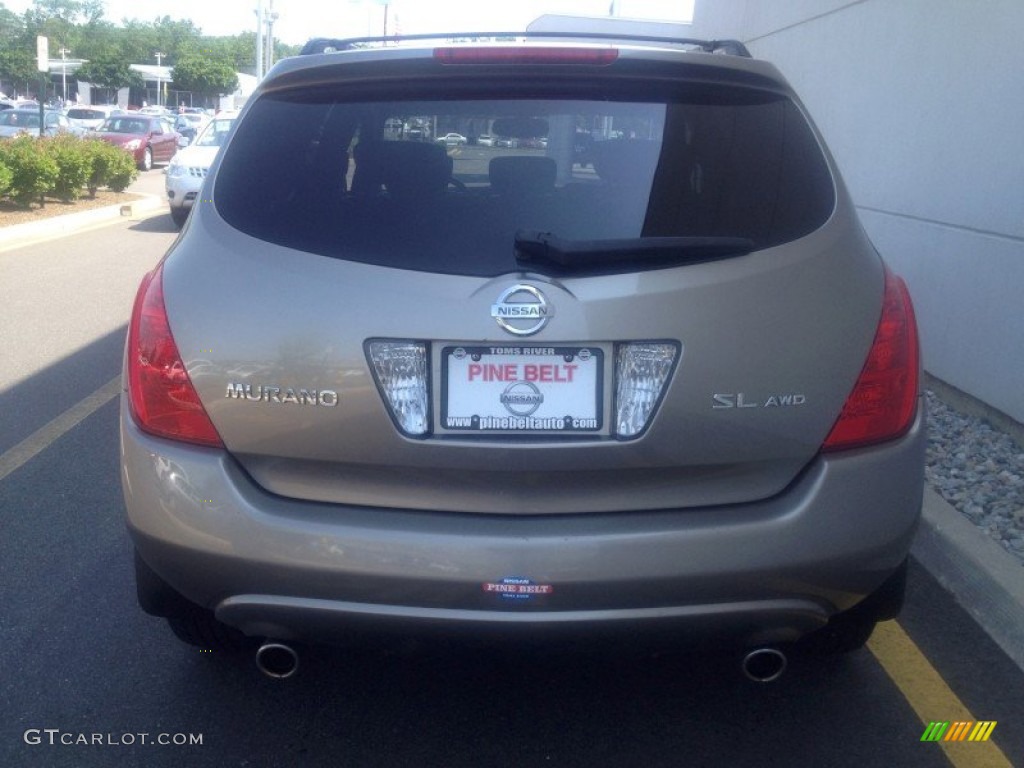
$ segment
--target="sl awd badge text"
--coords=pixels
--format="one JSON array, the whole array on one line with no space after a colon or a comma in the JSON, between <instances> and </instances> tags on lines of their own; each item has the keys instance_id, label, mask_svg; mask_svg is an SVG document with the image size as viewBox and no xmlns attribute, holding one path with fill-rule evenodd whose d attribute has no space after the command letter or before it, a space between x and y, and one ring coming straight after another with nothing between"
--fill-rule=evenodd
<instances>
[{"instance_id":1,"label":"sl awd badge text","mask_svg":"<svg viewBox=\"0 0 1024 768\"><path fill-rule=\"evenodd\" d=\"M724 394L718 393L713 395L713 409L754 408L788 407L805 405L807 399L804 394L779 394L761 398L743 393L732 393Z\"/></svg>"}]
</instances>

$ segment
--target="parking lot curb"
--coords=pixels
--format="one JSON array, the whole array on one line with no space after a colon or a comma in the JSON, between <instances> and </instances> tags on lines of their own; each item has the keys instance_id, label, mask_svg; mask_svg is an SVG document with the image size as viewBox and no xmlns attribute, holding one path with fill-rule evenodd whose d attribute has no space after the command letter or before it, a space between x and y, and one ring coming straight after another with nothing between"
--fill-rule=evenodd
<instances>
[{"instance_id":1,"label":"parking lot curb","mask_svg":"<svg viewBox=\"0 0 1024 768\"><path fill-rule=\"evenodd\" d=\"M912 548L912 554L980 625L1020 668L1024 671L1024 566L926 485L921 526Z\"/></svg>"},{"instance_id":2,"label":"parking lot curb","mask_svg":"<svg viewBox=\"0 0 1024 768\"><path fill-rule=\"evenodd\" d=\"M164 207L165 203L163 199L154 195L140 195L139 198L126 203L113 205L0 228L0 248L6 248L40 240L67 236L96 225L126 217L136 217L154 212Z\"/></svg>"}]
</instances>

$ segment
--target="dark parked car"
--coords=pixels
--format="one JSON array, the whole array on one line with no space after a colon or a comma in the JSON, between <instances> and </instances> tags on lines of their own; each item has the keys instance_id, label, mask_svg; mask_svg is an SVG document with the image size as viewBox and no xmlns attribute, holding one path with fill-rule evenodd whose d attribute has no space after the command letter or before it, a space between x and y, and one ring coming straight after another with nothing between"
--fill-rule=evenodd
<instances>
[{"instance_id":1,"label":"dark parked car","mask_svg":"<svg viewBox=\"0 0 1024 768\"><path fill-rule=\"evenodd\" d=\"M358 631L471 633L504 639L670 636L672 643L734 644L749 676L766 681L780 674L795 642L833 653L862 647L876 623L898 613L922 496L925 436L916 329L908 290L869 243L839 172L797 95L777 69L732 41L631 40L618 31L603 39L528 35L516 43L313 41L302 55L279 62L251 97L211 168L182 234L140 288L129 327L121 414L122 478L142 608L168 619L178 637L206 648L238 648L252 637L262 669L282 678L295 671L297 641L345 641ZM487 152L460 151L394 131L411 116L434 125L471 125L497 137Z\"/></svg>"},{"instance_id":2,"label":"dark parked car","mask_svg":"<svg viewBox=\"0 0 1024 768\"><path fill-rule=\"evenodd\" d=\"M132 154L138 167L142 170L150 170L155 163L168 163L177 150L179 134L173 130L165 120L157 116L135 113L113 116L104 121L93 135L109 143L120 146Z\"/></svg>"}]
</instances>

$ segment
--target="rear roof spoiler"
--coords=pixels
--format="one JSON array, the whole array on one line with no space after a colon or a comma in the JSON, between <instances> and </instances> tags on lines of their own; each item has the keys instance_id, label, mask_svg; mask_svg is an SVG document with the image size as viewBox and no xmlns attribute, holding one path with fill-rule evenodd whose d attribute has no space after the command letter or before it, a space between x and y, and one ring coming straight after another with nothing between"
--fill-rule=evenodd
<instances>
[{"instance_id":1,"label":"rear roof spoiler","mask_svg":"<svg viewBox=\"0 0 1024 768\"><path fill-rule=\"evenodd\" d=\"M705 40L662 34L631 34L620 31L621 27L614 30L600 31L564 31L531 29L515 32L434 33L346 38L315 38L308 41L300 52L300 56L376 47L407 42L436 40L447 43L458 42L514 42L524 40L556 40L566 42L617 42L638 45L642 44L680 46L708 53L721 53L750 58L751 54L742 42L735 40Z\"/></svg>"}]
</instances>

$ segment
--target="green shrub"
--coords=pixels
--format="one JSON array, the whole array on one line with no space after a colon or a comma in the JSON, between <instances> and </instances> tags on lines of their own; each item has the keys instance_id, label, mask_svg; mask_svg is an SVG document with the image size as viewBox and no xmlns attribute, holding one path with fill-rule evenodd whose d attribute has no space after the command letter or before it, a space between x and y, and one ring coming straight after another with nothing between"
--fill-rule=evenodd
<instances>
[{"instance_id":1,"label":"green shrub","mask_svg":"<svg viewBox=\"0 0 1024 768\"><path fill-rule=\"evenodd\" d=\"M0 198L4 197L10 188L13 178L13 171L7 166L1 154L0 156Z\"/></svg>"},{"instance_id":2,"label":"green shrub","mask_svg":"<svg viewBox=\"0 0 1024 768\"><path fill-rule=\"evenodd\" d=\"M89 161L89 169L86 181L86 186L90 198L94 198L98 189L104 186L107 175L107 150L109 145L98 139L84 139L83 144L83 152Z\"/></svg>"},{"instance_id":3,"label":"green shrub","mask_svg":"<svg viewBox=\"0 0 1024 768\"><path fill-rule=\"evenodd\" d=\"M92 165L83 140L68 134L61 134L54 138L42 140L44 151L56 162L58 169L57 179L52 189L52 194L64 201L71 201L80 197L89 177Z\"/></svg>"},{"instance_id":4,"label":"green shrub","mask_svg":"<svg viewBox=\"0 0 1024 768\"><path fill-rule=\"evenodd\" d=\"M59 175L59 169L55 160L46 153L43 142L31 136L20 136L12 140L0 142L0 162L9 167L12 173L9 195L16 203L28 208L32 202L53 189Z\"/></svg>"},{"instance_id":5,"label":"green shrub","mask_svg":"<svg viewBox=\"0 0 1024 768\"><path fill-rule=\"evenodd\" d=\"M107 144L110 154L110 159L107 166L107 174L106 186L116 192L122 192L133 182L137 179L139 172L132 155L120 148Z\"/></svg>"},{"instance_id":6,"label":"green shrub","mask_svg":"<svg viewBox=\"0 0 1024 768\"><path fill-rule=\"evenodd\" d=\"M122 149L97 139L83 139L65 133L52 138L21 136L11 141L0 141L0 196L7 195L17 203L27 207L34 201L45 195L53 195L64 201L72 201L81 196L83 189L87 189L91 198L100 187L107 187L116 192L123 192L139 175L133 157Z\"/></svg>"},{"instance_id":7,"label":"green shrub","mask_svg":"<svg viewBox=\"0 0 1024 768\"><path fill-rule=\"evenodd\" d=\"M98 139L87 139L82 142L85 154L89 161L89 173L85 183L91 197L95 197L96 191L101 187L107 187L116 192L124 191L138 176L138 170L135 165L132 155L120 148Z\"/></svg>"}]
</instances>

